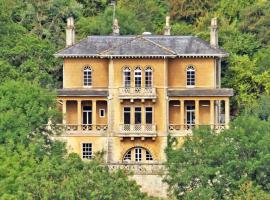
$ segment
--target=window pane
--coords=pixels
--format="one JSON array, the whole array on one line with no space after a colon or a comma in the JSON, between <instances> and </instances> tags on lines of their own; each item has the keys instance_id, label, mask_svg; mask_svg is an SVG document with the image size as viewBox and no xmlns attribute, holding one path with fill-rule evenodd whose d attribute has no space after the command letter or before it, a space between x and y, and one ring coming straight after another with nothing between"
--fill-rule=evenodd
<instances>
[{"instance_id":1,"label":"window pane","mask_svg":"<svg viewBox=\"0 0 270 200\"><path fill-rule=\"evenodd\" d=\"M82 146L82 158L87 159L91 159L92 157L92 143L83 143Z\"/></svg>"},{"instance_id":2,"label":"window pane","mask_svg":"<svg viewBox=\"0 0 270 200\"><path fill-rule=\"evenodd\" d=\"M141 112L141 108L140 107L136 107L135 110L135 124L141 124L141 117L142 119Z\"/></svg>"},{"instance_id":3,"label":"window pane","mask_svg":"<svg viewBox=\"0 0 270 200\"><path fill-rule=\"evenodd\" d=\"M153 122L153 116L152 107L146 107L146 124L152 124Z\"/></svg>"},{"instance_id":4,"label":"window pane","mask_svg":"<svg viewBox=\"0 0 270 200\"><path fill-rule=\"evenodd\" d=\"M135 161L137 161L137 162L142 160L142 149L140 148L135 148Z\"/></svg>"}]
</instances>

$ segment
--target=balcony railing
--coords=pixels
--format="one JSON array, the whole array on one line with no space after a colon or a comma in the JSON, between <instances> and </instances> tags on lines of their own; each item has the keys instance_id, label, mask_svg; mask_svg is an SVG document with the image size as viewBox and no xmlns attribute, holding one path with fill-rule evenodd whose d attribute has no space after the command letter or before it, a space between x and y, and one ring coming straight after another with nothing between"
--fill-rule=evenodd
<instances>
[{"instance_id":1,"label":"balcony railing","mask_svg":"<svg viewBox=\"0 0 270 200\"><path fill-rule=\"evenodd\" d=\"M190 132L191 134L191 130L197 126L194 124L169 124L169 128L168 126L169 132L174 133L186 133ZM198 125L198 127L203 127L208 126L212 128L216 131L220 131L225 129L225 124L214 124L210 125Z\"/></svg>"},{"instance_id":2,"label":"balcony railing","mask_svg":"<svg viewBox=\"0 0 270 200\"><path fill-rule=\"evenodd\" d=\"M142 133L155 134L156 132L156 125L154 124L120 124L120 132L124 134L144 134Z\"/></svg>"},{"instance_id":3,"label":"balcony railing","mask_svg":"<svg viewBox=\"0 0 270 200\"><path fill-rule=\"evenodd\" d=\"M108 129L108 125L104 124L96 124L98 125L90 124L80 124L82 125L74 124L61 124L58 126L62 127L63 130L67 132L76 132L81 131L82 133L95 132L106 132Z\"/></svg>"},{"instance_id":4,"label":"balcony railing","mask_svg":"<svg viewBox=\"0 0 270 200\"><path fill-rule=\"evenodd\" d=\"M156 98L156 88L150 87L123 87L119 88L119 97L121 98L138 97L144 98L142 97L149 98Z\"/></svg>"},{"instance_id":5,"label":"balcony railing","mask_svg":"<svg viewBox=\"0 0 270 200\"><path fill-rule=\"evenodd\" d=\"M108 164L109 170L112 171L119 170L119 169L133 172L135 175L144 174L164 174L166 171L165 165L162 163L152 161L154 162L144 163L140 163L136 162L132 163L112 163Z\"/></svg>"}]
</instances>

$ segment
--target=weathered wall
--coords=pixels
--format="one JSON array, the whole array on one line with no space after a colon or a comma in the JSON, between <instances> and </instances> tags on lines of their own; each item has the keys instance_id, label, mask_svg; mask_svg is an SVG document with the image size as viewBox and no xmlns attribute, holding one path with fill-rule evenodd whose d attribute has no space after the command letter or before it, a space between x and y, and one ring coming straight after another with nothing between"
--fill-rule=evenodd
<instances>
[{"instance_id":1,"label":"weathered wall","mask_svg":"<svg viewBox=\"0 0 270 200\"><path fill-rule=\"evenodd\" d=\"M142 186L141 187L141 191L144 192L146 192L148 195L156 197L165 198L167 197L167 192L168 186L166 183L162 182L163 177L160 175L132 175L134 176L130 176L130 178L136 181L138 185Z\"/></svg>"}]
</instances>

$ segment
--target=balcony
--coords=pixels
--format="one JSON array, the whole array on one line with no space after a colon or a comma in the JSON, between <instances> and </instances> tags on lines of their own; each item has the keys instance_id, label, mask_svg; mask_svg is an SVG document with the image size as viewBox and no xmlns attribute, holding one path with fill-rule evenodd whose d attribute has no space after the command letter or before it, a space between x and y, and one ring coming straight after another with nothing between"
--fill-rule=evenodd
<instances>
[{"instance_id":1,"label":"balcony","mask_svg":"<svg viewBox=\"0 0 270 200\"><path fill-rule=\"evenodd\" d=\"M169 133L175 134L179 134L185 136L191 134L192 134L192 129L196 127L207 127L205 126L211 127L214 131L219 132L225 129L225 124L220 124L204 125L200 125L196 126L195 124L181 124L183 125L177 124L169 124L169 125L168 129Z\"/></svg>"},{"instance_id":2,"label":"balcony","mask_svg":"<svg viewBox=\"0 0 270 200\"><path fill-rule=\"evenodd\" d=\"M119 89L119 98L122 99L156 99L156 88L150 87L122 87L120 88Z\"/></svg>"},{"instance_id":3,"label":"balcony","mask_svg":"<svg viewBox=\"0 0 270 200\"><path fill-rule=\"evenodd\" d=\"M82 125L74 124L58 124L59 127L63 132L64 130L67 135L78 134L97 134L106 133L108 129L108 125L104 124L96 124L98 125L90 124L80 124Z\"/></svg>"},{"instance_id":4,"label":"balcony","mask_svg":"<svg viewBox=\"0 0 270 200\"><path fill-rule=\"evenodd\" d=\"M120 124L119 130L122 137L152 137L156 136L157 132L156 129L156 125L154 124Z\"/></svg>"}]
</instances>

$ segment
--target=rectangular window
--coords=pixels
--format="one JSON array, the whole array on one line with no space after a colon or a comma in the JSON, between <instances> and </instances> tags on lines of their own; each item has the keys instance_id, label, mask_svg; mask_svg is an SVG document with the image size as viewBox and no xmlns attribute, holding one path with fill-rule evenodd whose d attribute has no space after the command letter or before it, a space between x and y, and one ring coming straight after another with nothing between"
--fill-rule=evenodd
<instances>
[{"instance_id":1,"label":"rectangular window","mask_svg":"<svg viewBox=\"0 0 270 200\"><path fill-rule=\"evenodd\" d=\"M82 143L82 158L85 159L91 159L92 157L92 143Z\"/></svg>"},{"instance_id":2,"label":"rectangular window","mask_svg":"<svg viewBox=\"0 0 270 200\"><path fill-rule=\"evenodd\" d=\"M131 72L129 71L124 71L124 86L125 88L129 88L131 85Z\"/></svg>"},{"instance_id":3,"label":"rectangular window","mask_svg":"<svg viewBox=\"0 0 270 200\"><path fill-rule=\"evenodd\" d=\"M134 77L135 75L135 87L137 88L141 88L142 80L142 75L141 70L135 70L134 74L135 73Z\"/></svg>"},{"instance_id":4,"label":"rectangular window","mask_svg":"<svg viewBox=\"0 0 270 200\"><path fill-rule=\"evenodd\" d=\"M147 107L145 108L146 110L146 124L153 124L153 108L151 107Z\"/></svg>"},{"instance_id":5,"label":"rectangular window","mask_svg":"<svg viewBox=\"0 0 270 200\"><path fill-rule=\"evenodd\" d=\"M91 86L92 84L92 70L89 68L85 68L84 71L84 86Z\"/></svg>"},{"instance_id":6,"label":"rectangular window","mask_svg":"<svg viewBox=\"0 0 270 200\"><path fill-rule=\"evenodd\" d=\"M193 70L188 70L187 73L187 85L190 86L195 86L195 71Z\"/></svg>"},{"instance_id":7,"label":"rectangular window","mask_svg":"<svg viewBox=\"0 0 270 200\"><path fill-rule=\"evenodd\" d=\"M142 118L141 107L135 107L135 124L141 124L142 122Z\"/></svg>"},{"instance_id":8,"label":"rectangular window","mask_svg":"<svg viewBox=\"0 0 270 200\"><path fill-rule=\"evenodd\" d=\"M186 119L187 125L194 125L195 123L195 106L193 105L187 105L186 108Z\"/></svg>"},{"instance_id":9,"label":"rectangular window","mask_svg":"<svg viewBox=\"0 0 270 200\"><path fill-rule=\"evenodd\" d=\"M124 107L124 124L130 124L131 122L131 108L129 107Z\"/></svg>"},{"instance_id":10,"label":"rectangular window","mask_svg":"<svg viewBox=\"0 0 270 200\"><path fill-rule=\"evenodd\" d=\"M99 117L105 117L105 109L99 109Z\"/></svg>"},{"instance_id":11,"label":"rectangular window","mask_svg":"<svg viewBox=\"0 0 270 200\"><path fill-rule=\"evenodd\" d=\"M140 148L135 148L135 161L137 162L142 160L142 149Z\"/></svg>"},{"instance_id":12,"label":"rectangular window","mask_svg":"<svg viewBox=\"0 0 270 200\"><path fill-rule=\"evenodd\" d=\"M145 73L145 87L148 88L152 88L152 70L147 70Z\"/></svg>"},{"instance_id":13,"label":"rectangular window","mask_svg":"<svg viewBox=\"0 0 270 200\"><path fill-rule=\"evenodd\" d=\"M90 106L83 106L83 124L88 125L92 124L92 107Z\"/></svg>"}]
</instances>

